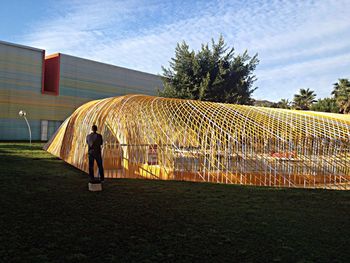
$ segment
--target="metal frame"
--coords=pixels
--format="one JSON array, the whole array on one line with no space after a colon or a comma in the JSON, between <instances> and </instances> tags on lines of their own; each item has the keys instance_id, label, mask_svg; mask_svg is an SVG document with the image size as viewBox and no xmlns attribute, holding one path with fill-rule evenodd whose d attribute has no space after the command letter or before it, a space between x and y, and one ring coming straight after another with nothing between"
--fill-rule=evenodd
<instances>
[{"instance_id":1,"label":"metal frame","mask_svg":"<svg viewBox=\"0 0 350 263\"><path fill-rule=\"evenodd\" d=\"M265 186L340 189L350 189L350 119L343 116L309 112L187 100L161 98L142 95L129 95L120 97L110 98L89 102L77 109L63 124L52 140L45 146L48 151L84 171L88 171L86 138L93 124L97 125L104 138L104 163L107 178L138 178L182 180Z\"/></svg>"}]
</instances>

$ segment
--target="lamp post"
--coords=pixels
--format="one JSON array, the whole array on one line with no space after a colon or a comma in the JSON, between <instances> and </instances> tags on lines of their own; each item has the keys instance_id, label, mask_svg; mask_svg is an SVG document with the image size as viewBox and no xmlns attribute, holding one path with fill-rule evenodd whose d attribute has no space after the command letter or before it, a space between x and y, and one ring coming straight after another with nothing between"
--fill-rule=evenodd
<instances>
[{"instance_id":1,"label":"lamp post","mask_svg":"<svg viewBox=\"0 0 350 263\"><path fill-rule=\"evenodd\" d=\"M26 117L26 112L24 110L20 110L19 112L19 116L23 117L25 120L28 127L29 134L30 140L30 146L31 144L31 131L29 123Z\"/></svg>"}]
</instances>

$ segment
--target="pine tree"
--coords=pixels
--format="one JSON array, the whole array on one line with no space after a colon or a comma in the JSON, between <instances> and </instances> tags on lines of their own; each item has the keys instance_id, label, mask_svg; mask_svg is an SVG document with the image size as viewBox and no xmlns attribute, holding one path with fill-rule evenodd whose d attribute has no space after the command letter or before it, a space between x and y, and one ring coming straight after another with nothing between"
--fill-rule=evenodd
<instances>
[{"instance_id":1,"label":"pine tree","mask_svg":"<svg viewBox=\"0 0 350 263\"><path fill-rule=\"evenodd\" d=\"M339 112L339 108L334 98L322 98L324 99L320 99L312 105L310 109L314 111L327 112L337 113Z\"/></svg>"},{"instance_id":2,"label":"pine tree","mask_svg":"<svg viewBox=\"0 0 350 263\"><path fill-rule=\"evenodd\" d=\"M235 55L234 48L227 48L224 39L221 35L217 44L212 38L211 48L207 45L202 44L201 50L196 53L194 50L190 51L186 42L178 43L175 50L175 57L171 59L169 68L162 67L163 73L162 79L164 84L164 90L158 92L160 96L167 97L219 102L243 104L252 104L251 94L257 89L252 87L256 78L253 73L259 61L256 54L251 58L246 50L243 54Z\"/></svg>"}]
</instances>

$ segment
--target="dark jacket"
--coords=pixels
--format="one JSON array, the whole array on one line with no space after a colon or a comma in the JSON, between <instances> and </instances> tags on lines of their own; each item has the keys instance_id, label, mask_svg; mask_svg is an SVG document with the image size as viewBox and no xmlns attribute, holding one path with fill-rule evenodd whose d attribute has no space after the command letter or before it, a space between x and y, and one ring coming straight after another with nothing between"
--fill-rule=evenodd
<instances>
[{"instance_id":1,"label":"dark jacket","mask_svg":"<svg viewBox=\"0 0 350 263\"><path fill-rule=\"evenodd\" d=\"M88 154L95 156L101 156L101 145L103 144L103 140L101 134L96 133L92 133L86 136L86 142L88 145Z\"/></svg>"}]
</instances>

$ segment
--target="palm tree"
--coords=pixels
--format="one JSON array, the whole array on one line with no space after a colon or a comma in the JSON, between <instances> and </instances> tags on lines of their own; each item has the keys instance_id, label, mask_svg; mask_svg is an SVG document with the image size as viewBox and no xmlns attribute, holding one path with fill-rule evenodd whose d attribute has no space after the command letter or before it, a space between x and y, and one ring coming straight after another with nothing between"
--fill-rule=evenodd
<instances>
[{"instance_id":1,"label":"palm tree","mask_svg":"<svg viewBox=\"0 0 350 263\"><path fill-rule=\"evenodd\" d=\"M289 100L287 99L281 99L277 104L278 108L286 109L290 109L290 104L291 104Z\"/></svg>"},{"instance_id":2,"label":"palm tree","mask_svg":"<svg viewBox=\"0 0 350 263\"><path fill-rule=\"evenodd\" d=\"M338 82L333 84L334 86L334 88L332 92L332 95L334 95L334 97L339 108L341 113L350 113L350 81L347 79L339 79Z\"/></svg>"},{"instance_id":3,"label":"palm tree","mask_svg":"<svg viewBox=\"0 0 350 263\"><path fill-rule=\"evenodd\" d=\"M295 94L293 103L295 108L297 109L306 110L310 109L311 105L315 102L316 102L315 97L316 99L316 95L313 90L307 89L300 89L299 94Z\"/></svg>"}]
</instances>

